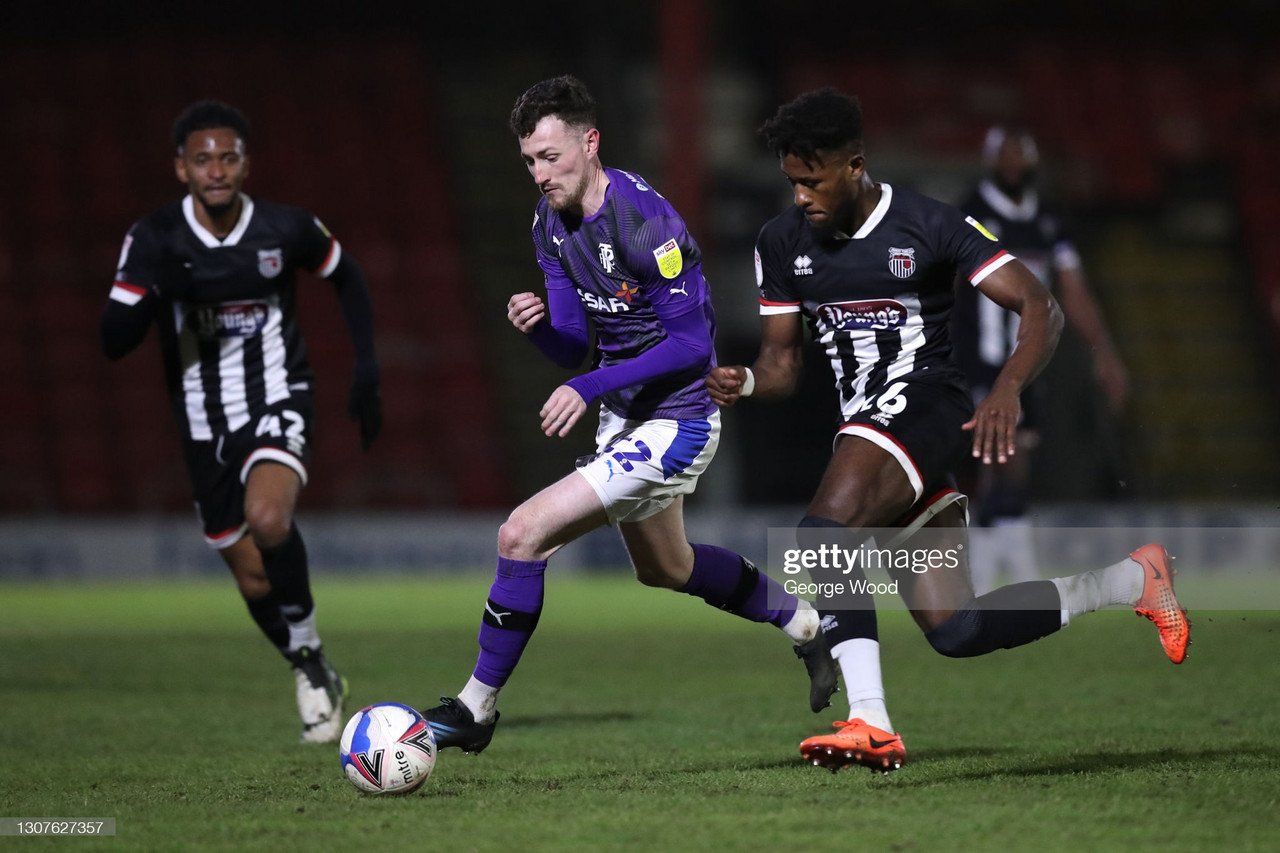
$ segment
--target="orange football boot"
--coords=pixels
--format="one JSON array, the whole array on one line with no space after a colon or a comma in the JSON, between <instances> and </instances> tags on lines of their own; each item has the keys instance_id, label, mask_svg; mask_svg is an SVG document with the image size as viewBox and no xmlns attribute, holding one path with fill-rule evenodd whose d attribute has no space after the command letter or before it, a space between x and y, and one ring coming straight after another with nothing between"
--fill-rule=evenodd
<instances>
[{"instance_id":1,"label":"orange football boot","mask_svg":"<svg viewBox=\"0 0 1280 853\"><path fill-rule=\"evenodd\" d=\"M800 743L799 749L806 762L836 772L844 766L860 765L885 774L900 768L906 759L906 751L899 733L890 733L870 725L860 718L834 722L833 727L840 730L833 734L813 736Z\"/></svg>"},{"instance_id":2,"label":"orange football boot","mask_svg":"<svg viewBox=\"0 0 1280 853\"><path fill-rule=\"evenodd\" d=\"M1185 660L1190 642L1190 625L1185 609L1180 606L1174 594L1173 577L1176 573L1170 564L1171 558L1161 544L1153 543L1142 546L1129 555L1144 569L1144 581L1142 594L1134 606L1135 613L1153 622L1158 629L1160 641L1165 653L1174 664L1180 664Z\"/></svg>"}]
</instances>

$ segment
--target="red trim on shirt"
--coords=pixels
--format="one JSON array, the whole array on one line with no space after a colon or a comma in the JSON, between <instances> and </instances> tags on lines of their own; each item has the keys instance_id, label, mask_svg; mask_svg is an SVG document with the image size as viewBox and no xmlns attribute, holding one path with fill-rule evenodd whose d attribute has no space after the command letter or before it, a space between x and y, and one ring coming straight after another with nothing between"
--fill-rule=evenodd
<instances>
[{"instance_id":1,"label":"red trim on shirt","mask_svg":"<svg viewBox=\"0 0 1280 853\"><path fill-rule=\"evenodd\" d=\"M979 276L989 267L993 264L1010 253L1006 250L1002 250L978 267L969 278L971 280Z\"/></svg>"},{"instance_id":2,"label":"red trim on shirt","mask_svg":"<svg viewBox=\"0 0 1280 853\"><path fill-rule=\"evenodd\" d=\"M331 236L329 249L323 262L315 268L314 272L318 274L326 268L332 260L337 246L337 239Z\"/></svg>"}]
</instances>

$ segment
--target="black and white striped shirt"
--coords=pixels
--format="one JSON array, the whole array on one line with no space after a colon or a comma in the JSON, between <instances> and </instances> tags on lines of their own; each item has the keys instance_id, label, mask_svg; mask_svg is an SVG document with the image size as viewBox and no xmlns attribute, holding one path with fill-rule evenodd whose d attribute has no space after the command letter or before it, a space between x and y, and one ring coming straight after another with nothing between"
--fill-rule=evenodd
<instances>
[{"instance_id":1,"label":"black and white striped shirt","mask_svg":"<svg viewBox=\"0 0 1280 853\"><path fill-rule=\"evenodd\" d=\"M1043 204L1034 189L1028 189L1016 203L992 181L986 179L961 205L960 209L980 222L1009 248L1047 288L1054 292L1059 277L1064 271L1081 269L1080 256L1061 216ZM960 291L953 317L952 334L959 363L973 386L989 389L1016 345L1020 316L999 306L980 293Z\"/></svg>"},{"instance_id":2,"label":"black and white striped shirt","mask_svg":"<svg viewBox=\"0 0 1280 853\"><path fill-rule=\"evenodd\" d=\"M200 442L244 428L264 407L311 388L312 376L295 312L296 272L301 268L327 278L339 264L342 248L320 221L305 210L242 196L243 210L236 227L220 240L197 222L190 195L137 221L126 236L109 299L135 311L154 311L160 334L167 383L176 415L188 438Z\"/></svg>"},{"instance_id":3,"label":"black and white striped shirt","mask_svg":"<svg viewBox=\"0 0 1280 853\"><path fill-rule=\"evenodd\" d=\"M998 241L953 207L920 194L881 183L881 201L858 231L848 239L818 240L798 206L789 209L764 225L757 241L756 268L761 314L803 313L815 339L829 356L845 413L859 410L891 383L901 381L948 382L964 388L964 380L952 357L948 320L954 300L953 286L959 274L973 287L1013 258Z\"/></svg>"}]
</instances>

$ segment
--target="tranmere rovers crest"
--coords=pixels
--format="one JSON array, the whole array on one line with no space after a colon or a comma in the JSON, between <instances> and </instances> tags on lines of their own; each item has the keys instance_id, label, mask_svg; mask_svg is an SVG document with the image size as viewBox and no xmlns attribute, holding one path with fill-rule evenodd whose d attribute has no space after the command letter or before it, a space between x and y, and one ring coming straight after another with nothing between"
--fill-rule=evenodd
<instances>
[{"instance_id":1,"label":"tranmere rovers crest","mask_svg":"<svg viewBox=\"0 0 1280 853\"><path fill-rule=\"evenodd\" d=\"M258 266L260 274L265 278L273 278L279 275L283 268L283 250L278 248L270 250L258 250Z\"/></svg>"},{"instance_id":2,"label":"tranmere rovers crest","mask_svg":"<svg viewBox=\"0 0 1280 853\"><path fill-rule=\"evenodd\" d=\"M903 279L910 277L917 267L914 256L915 248L902 248L890 247L889 252L889 269L894 276Z\"/></svg>"}]
</instances>

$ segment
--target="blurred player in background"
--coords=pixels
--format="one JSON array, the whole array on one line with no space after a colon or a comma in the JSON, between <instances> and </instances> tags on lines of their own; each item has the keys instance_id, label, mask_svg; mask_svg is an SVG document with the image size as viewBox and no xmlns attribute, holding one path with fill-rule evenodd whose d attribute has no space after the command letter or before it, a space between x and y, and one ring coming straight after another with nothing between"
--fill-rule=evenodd
<instances>
[{"instance_id":1,"label":"blurred player in background","mask_svg":"<svg viewBox=\"0 0 1280 853\"><path fill-rule=\"evenodd\" d=\"M593 369L556 388L539 412L546 436L564 437L598 399L597 453L580 459L576 470L519 505L499 530L497 568L479 630L479 655L472 676L459 694L424 712L440 745L478 753L490 743L498 719L497 696L514 670L540 618L548 559L563 545L600 526L617 525L641 584L685 592L740 617L777 626L791 639L810 672L810 704L815 713L826 706L838 680L818 627L817 614L736 553L715 546L688 543L683 522L683 495L692 492L719 444L720 419L702 380L714 362L714 315L697 245L673 207L639 176L601 164L595 101L581 80L566 75L536 83L517 99L510 121L526 165L541 194L531 228L537 261L545 277L547 300L531 292L516 293L508 302L508 318L548 359L565 368L577 368L588 353L589 330L594 329L597 351Z\"/></svg>"},{"instance_id":2,"label":"blurred player in background","mask_svg":"<svg viewBox=\"0 0 1280 853\"><path fill-rule=\"evenodd\" d=\"M842 416L832 456L798 532L802 547L839 543L832 529L895 528L897 545L926 525L949 535L965 556L966 498L955 490L950 471L968 447L984 464L1003 463L1013 454L1020 394L1049 360L1062 326L1060 310L1043 285L971 217L926 196L872 180L865 168L861 109L856 99L828 88L803 95L783 106L760 130L793 190L794 206L764 225L757 240L756 261L762 328L761 350L753 366L714 367L706 381L717 404L728 407L744 396L778 398L791 394L801 373L805 322L828 354L837 382ZM1184 658L1189 625L1173 594L1167 554L1153 543L1110 567L1076 576L1015 584L976 597L963 558L957 568L895 574L901 594L932 647L946 656L969 657L1026 644L1057 631L1077 616L1110 605L1127 605L1156 622L1165 652L1176 664ZM851 710L835 734L810 737L799 746L807 761L834 769L855 763L888 772L907 758L902 738L890 725L881 676L875 603L870 592L842 597L839 609L819 607L824 632L844 679ZM1015 347L985 398L974 408L951 351L948 328L956 277L1021 318ZM865 578L856 565L842 573L847 584Z\"/></svg>"},{"instance_id":3,"label":"blurred player in background","mask_svg":"<svg viewBox=\"0 0 1280 853\"><path fill-rule=\"evenodd\" d=\"M1034 184L1040 157L1034 137L1024 128L997 126L988 131L983 148L983 161L988 173L959 207L993 234L1057 297L1067 322L1081 335L1093 354L1093 371L1112 411L1120 411L1128 396L1128 374L1113 344L1102 315L1088 287L1077 250L1059 215L1042 202ZM1017 431L1018 453L1001 466L965 465L960 473L978 526L996 528L992 536L974 539L973 585L980 593L992 588L1002 567L1015 580L1031 580L1039 576L1025 516L1030 493L1030 452L1039 444L1045 408L1043 383L1032 383L1022 394L1022 416ZM951 329L957 358L968 380L975 404L987 396L1017 340L1019 317L983 295L979 288L958 287Z\"/></svg>"},{"instance_id":4,"label":"blurred player in background","mask_svg":"<svg viewBox=\"0 0 1280 853\"><path fill-rule=\"evenodd\" d=\"M305 546L293 518L299 494L307 480L313 420L312 375L296 315L296 277L300 268L333 282L355 349L354 381L349 398L349 415L359 421L362 447L367 449L381 430L381 408L370 296L361 268L316 217L306 211L246 196L240 190L249 170L249 124L239 111L220 102L202 101L189 106L176 120L173 131L175 173L189 194L136 222L125 238L114 283L100 322L101 345L109 359L119 359L140 345L153 322L158 327L168 389L183 438L183 449L206 542L218 551L232 572L254 621L295 670L296 696L306 742L330 742L340 735L346 683L326 660L316 628Z\"/></svg>"}]
</instances>

